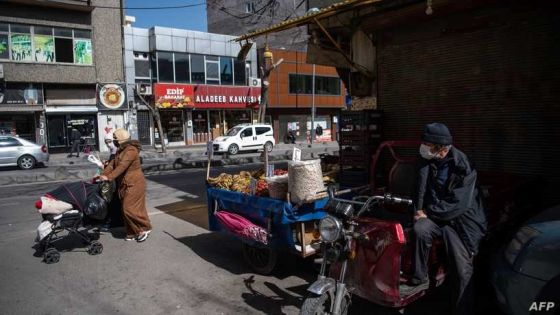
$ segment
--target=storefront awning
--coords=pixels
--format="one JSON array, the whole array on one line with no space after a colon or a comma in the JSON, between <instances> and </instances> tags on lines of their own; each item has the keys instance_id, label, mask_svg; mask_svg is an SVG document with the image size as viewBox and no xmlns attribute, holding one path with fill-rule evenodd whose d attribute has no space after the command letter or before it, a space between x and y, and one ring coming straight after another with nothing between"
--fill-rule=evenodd
<instances>
[{"instance_id":1,"label":"storefront awning","mask_svg":"<svg viewBox=\"0 0 560 315\"><path fill-rule=\"evenodd\" d=\"M60 106L47 106L46 109L46 113L94 113L98 112L98 108L95 106L77 106L67 105L64 105Z\"/></svg>"},{"instance_id":2,"label":"storefront awning","mask_svg":"<svg viewBox=\"0 0 560 315\"><path fill-rule=\"evenodd\" d=\"M41 105L0 105L0 112L30 112L43 111L43 106Z\"/></svg>"}]
</instances>

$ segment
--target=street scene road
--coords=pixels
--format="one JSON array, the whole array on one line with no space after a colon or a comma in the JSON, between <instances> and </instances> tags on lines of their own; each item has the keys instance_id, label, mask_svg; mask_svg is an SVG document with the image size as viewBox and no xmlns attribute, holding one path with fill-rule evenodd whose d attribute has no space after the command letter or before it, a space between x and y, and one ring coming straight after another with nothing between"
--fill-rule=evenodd
<instances>
[{"instance_id":1,"label":"street scene road","mask_svg":"<svg viewBox=\"0 0 560 315\"><path fill-rule=\"evenodd\" d=\"M44 264L35 247L35 230L41 219L33 205L39 196L57 187L61 183L26 184L0 187L0 226L4 234L0 241L0 248L3 257L0 261L0 302L3 314L243 314L298 314L309 283L315 279L318 270L311 260L305 260L292 255L282 256L280 268L270 276L256 275L243 260L240 243L232 237L207 231L207 212L204 179L205 169L175 171L148 177L147 203L154 230L146 243L124 242L124 230L114 229L108 234L101 234L99 240L104 246L103 254L96 256L89 256L79 240L63 240L58 246L60 250L73 249L62 253L60 262L52 265ZM446 314L448 308L435 300L445 300L445 292L440 290L408 308L405 314ZM393 314L397 311L379 307L355 297L350 314ZM259 165L246 165L212 169L212 176L225 172L234 173L239 171L257 169Z\"/></svg>"}]
</instances>

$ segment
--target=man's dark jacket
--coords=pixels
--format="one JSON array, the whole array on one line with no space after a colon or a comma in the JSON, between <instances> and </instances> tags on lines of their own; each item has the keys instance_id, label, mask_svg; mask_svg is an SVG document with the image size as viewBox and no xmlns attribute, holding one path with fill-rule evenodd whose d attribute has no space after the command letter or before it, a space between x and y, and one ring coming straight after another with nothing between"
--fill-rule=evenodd
<instances>
[{"instance_id":1,"label":"man's dark jacket","mask_svg":"<svg viewBox=\"0 0 560 315\"><path fill-rule=\"evenodd\" d=\"M478 244L486 232L487 224L481 196L477 187L477 172L472 168L466 155L458 149L452 147L448 155L450 159L448 178L438 201L434 204L425 204L426 197L428 193L428 181L430 176L434 176L434 171L437 167L433 161L421 158L420 160L417 190L415 205L416 209L424 209L431 220L443 224L447 224L453 227L461 239L468 250L472 255L476 254L478 250Z\"/></svg>"}]
</instances>

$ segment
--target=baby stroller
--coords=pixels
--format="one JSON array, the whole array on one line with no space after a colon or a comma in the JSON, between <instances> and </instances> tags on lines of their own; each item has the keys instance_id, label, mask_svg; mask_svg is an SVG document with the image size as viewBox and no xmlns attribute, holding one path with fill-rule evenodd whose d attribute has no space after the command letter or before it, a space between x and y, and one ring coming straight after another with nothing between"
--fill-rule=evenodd
<instances>
[{"instance_id":1,"label":"baby stroller","mask_svg":"<svg viewBox=\"0 0 560 315\"><path fill-rule=\"evenodd\" d=\"M89 231L92 226L104 220L108 213L107 203L111 201L115 188L114 183L106 182L92 183L78 182L64 184L40 198L36 205L42 215L43 221L39 226L37 232L37 241L45 263L50 264L57 263L60 259L60 252L52 244L76 234L87 246L87 254L94 255L102 254L103 246L98 240L98 232L92 236Z\"/></svg>"}]
</instances>

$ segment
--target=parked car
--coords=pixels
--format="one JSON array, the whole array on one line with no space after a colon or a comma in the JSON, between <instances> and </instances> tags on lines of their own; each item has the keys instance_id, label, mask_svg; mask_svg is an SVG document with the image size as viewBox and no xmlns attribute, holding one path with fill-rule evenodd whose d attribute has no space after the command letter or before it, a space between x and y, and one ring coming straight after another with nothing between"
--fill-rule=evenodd
<instances>
[{"instance_id":1,"label":"parked car","mask_svg":"<svg viewBox=\"0 0 560 315\"><path fill-rule=\"evenodd\" d=\"M275 140L273 134L273 130L270 125L260 124L241 124L229 129L225 136L218 137L213 141L214 152L227 152L232 155L236 154L240 151L265 149L269 152L271 152L275 144Z\"/></svg>"},{"instance_id":2,"label":"parked car","mask_svg":"<svg viewBox=\"0 0 560 315\"><path fill-rule=\"evenodd\" d=\"M34 168L39 163L44 163L49 161L49 154L45 145L38 145L30 141L14 136L0 136L0 166L19 166L19 168L25 170Z\"/></svg>"},{"instance_id":3,"label":"parked car","mask_svg":"<svg viewBox=\"0 0 560 315\"><path fill-rule=\"evenodd\" d=\"M499 252L494 259L492 269L492 283L495 290L498 303L504 313L514 315L529 314L531 309L538 309L537 305L546 301L540 301L541 298L551 294L542 289L560 275L560 205L548 209L531 219L519 229L509 244Z\"/></svg>"}]
</instances>

